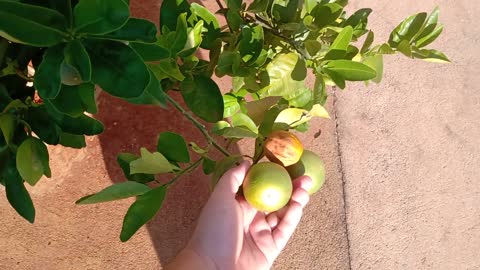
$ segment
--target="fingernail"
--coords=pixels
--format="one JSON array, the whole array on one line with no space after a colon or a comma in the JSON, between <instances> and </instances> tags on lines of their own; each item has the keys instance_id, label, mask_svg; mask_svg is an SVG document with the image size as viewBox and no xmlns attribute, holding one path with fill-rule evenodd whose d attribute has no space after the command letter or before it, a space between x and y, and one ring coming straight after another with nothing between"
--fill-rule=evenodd
<instances>
[{"instance_id":1,"label":"fingernail","mask_svg":"<svg viewBox=\"0 0 480 270\"><path fill-rule=\"evenodd\" d=\"M307 180L305 181L303 186L304 186L305 189L308 189L312 187L313 183L312 179L310 177L306 177Z\"/></svg>"}]
</instances>

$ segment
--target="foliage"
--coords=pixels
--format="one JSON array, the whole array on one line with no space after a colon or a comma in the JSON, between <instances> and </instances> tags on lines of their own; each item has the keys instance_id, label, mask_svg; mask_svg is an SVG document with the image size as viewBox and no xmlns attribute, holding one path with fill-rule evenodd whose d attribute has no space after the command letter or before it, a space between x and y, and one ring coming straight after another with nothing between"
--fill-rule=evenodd
<instances>
[{"instance_id":1,"label":"foliage","mask_svg":"<svg viewBox=\"0 0 480 270\"><path fill-rule=\"evenodd\" d=\"M323 106L328 98L326 86L346 87L346 81L380 82L383 74L383 55L400 53L408 57L437 62L449 62L442 52L427 48L442 32L443 26L439 24L437 7L430 15L422 12L409 17L393 30L388 41L374 46L374 33L367 27L371 9L361 9L351 14L344 11L347 0L254 0L249 6L241 0L227 0L224 6L219 0L219 10L215 13L226 18L227 25L222 26L214 13L198 4L179 0L164 0L160 10L160 33L154 23L130 16L128 1L120 0L0 0L0 183L5 186L7 199L21 216L33 223L35 215L34 205L24 185L35 185L42 176L51 177L47 144L78 148L85 147L85 136L100 134L104 129L102 123L89 115L97 112L95 97L96 88L135 104L149 104L165 108L168 102L193 123L205 137L207 146L203 149L193 142L187 144L180 134L164 132L159 135L158 146L154 153L142 147L140 156L130 153L119 153L118 161L128 181L114 185L79 200L79 204L97 203L137 196L126 214L120 240L126 241L159 210L170 185L202 164L204 174L212 174L212 184L242 157L231 154L213 139L212 132L234 141L244 138L255 138L255 162L262 156L262 143L272 130L285 129L308 130L308 121L315 117L329 117ZM220 89L212 78L214 74L219 77L230 76L233 82L231 89ZM188 111L170 97L168 91L180 91ZM224 154L226 159L213 160L209 154L215 149ZM310 72L316 79L311 90L304 82ZM195 53L201 48L209 52L209 59L202 59ZM210 132L201 121L214 124ZM173 175L167 182L159 179Z\"/></svg>"}]
</instances>

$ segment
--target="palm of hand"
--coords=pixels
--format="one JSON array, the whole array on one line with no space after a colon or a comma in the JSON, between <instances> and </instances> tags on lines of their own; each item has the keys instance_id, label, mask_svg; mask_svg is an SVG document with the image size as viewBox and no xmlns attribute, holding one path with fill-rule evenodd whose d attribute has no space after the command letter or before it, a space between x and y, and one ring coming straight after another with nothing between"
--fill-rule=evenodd
<instances>
[{"instance_id":1,"label":"palm of hand","mask_svg":"<svg viewBox=\"0 0 480 270\"><path fill-rule=\"evenodd\" d=\"M294 190L291 200L287 206L279 211L268 214L257 211L248 204L243 197L235 196L250 165L246 161L239 166L230 170L222 177L209 200L205 206L200 217L194 234L188 246L201 256L207 258L219 269L256 269L260 270L269 269L293 233L301 217L303 208L309 200L309 196L306 190L311 183L310 178L299 178L294 181Z\"/></svg>"}]
</instances>

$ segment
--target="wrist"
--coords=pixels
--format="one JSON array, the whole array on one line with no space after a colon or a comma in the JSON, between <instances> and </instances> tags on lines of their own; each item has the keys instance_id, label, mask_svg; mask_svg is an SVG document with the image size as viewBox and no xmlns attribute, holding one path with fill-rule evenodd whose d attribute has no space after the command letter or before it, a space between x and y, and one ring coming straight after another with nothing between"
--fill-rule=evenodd
<instances>
[{"instance_id":1,"label":"wrist","mask_svg":"<svg viewBox=\"0 0 480 270\"><path fill-rule=\"evenodd\" d=\"M217 270L216 266L210 259L200 255L196 251L192 249L187 246L186 248L181 251L171 263L166 266L165 270Z\"/></svg>"}]
</instances>

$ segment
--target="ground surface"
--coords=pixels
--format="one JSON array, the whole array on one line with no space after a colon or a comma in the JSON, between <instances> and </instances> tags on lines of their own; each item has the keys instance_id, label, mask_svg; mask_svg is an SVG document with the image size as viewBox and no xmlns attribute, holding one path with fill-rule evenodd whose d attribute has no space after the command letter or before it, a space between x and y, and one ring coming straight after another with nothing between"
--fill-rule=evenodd
<instances>
[{"instance_id":1,"label":"ground surface","mask_svg":"<svg viewBox=\"0 0 480 270\"><path fill-rule=\"evenodd\" d=\"M480 92L477 68L480 64L480 53L478 46L480 31L474 24L475 16L480 10L480 1L390 1L351 1L351 8L371 7L375 11L371 16L371 26L379 41L388 39L388 31L407 15L439 5L446 31L434 46L446 53L454 62L449 65L439 65L410 60L395 56L386 59L384 83L366 88L360 84L350 84L347 91L333 94L327 107L333 117L332 121L318 120L302 139L308 147L322 156L327 166L327 182L321 191L313 197L293 238L276 263L274 269L480 269L480 184ZM100 114L96 116L106 124L106 132L100 136L88 139L88 147L81 150L71 150L58 147L50 148L53 177L42 181L31 190L38 214L35 225L27 224L9 207L4 196L0 196L0 269L158 269L170 261L186 242L192 230L201 207L208 197L207 179L196 175L185 178L172 189L158 216L127 243L120 243L118 236L123 216L132 200L87 206L74 206L76 199L123 179L114 159L118 151L136 152L142 146L152 147L160 130L170 130L187 134L188 140L201 141L201 136L178 114L155 108L140 109L105 95L99 97ZM135 15L157 20L159 1L132 1ZM248 145L234 146L242 151L249 151Z\"/></svg>"}]
</instances>

